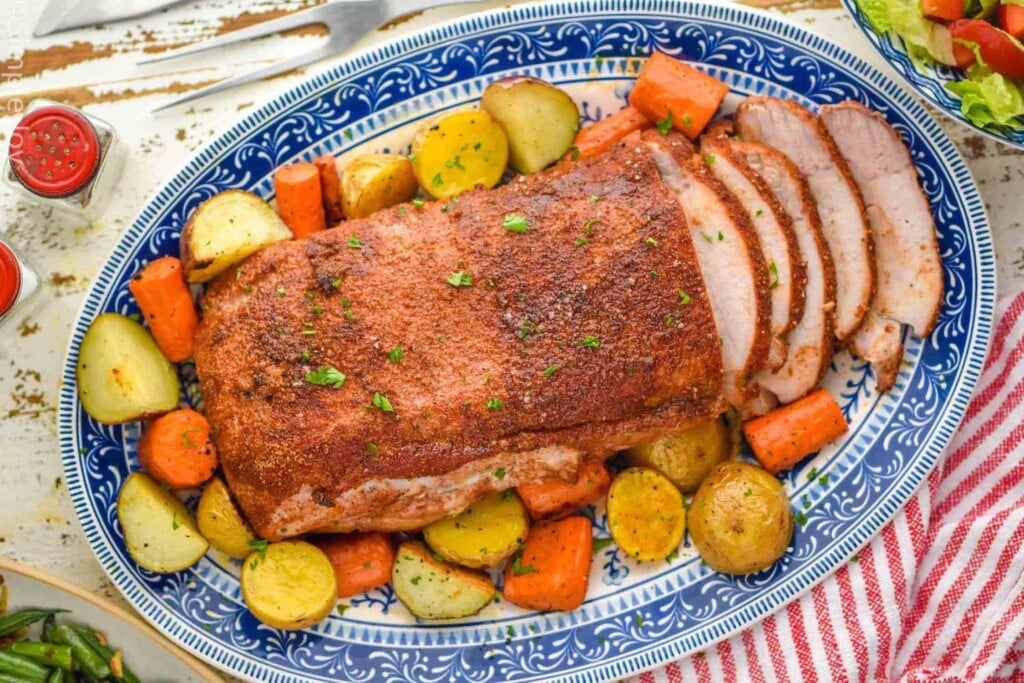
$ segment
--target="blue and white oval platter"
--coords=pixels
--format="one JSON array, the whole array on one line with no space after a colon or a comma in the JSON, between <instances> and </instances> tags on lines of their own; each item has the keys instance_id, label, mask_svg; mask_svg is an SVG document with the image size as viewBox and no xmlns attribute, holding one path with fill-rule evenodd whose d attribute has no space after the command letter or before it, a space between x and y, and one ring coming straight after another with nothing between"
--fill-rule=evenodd
<instances>
[{"instance_id":1,"label":"blue and white oval platter","mask_svg":"<svg viewBox=\"0 0 1024 683\"><path fill-rule=\"evenodd\" d=\"M404 682L597 681L626 676L702 649L777 610L849 560L895 513L931 470L963 414L986 354L995 288L995 267L989 228L982 202L961 156L927 112L892 81L851 54L801 28L740 6L673 0L554 1L499 10L446 23L352 57L257 109L197 153L150 199L103 267L76 321L63 374L59 420L63 465L76 512L100 563L132 605L174 641L224 670L250 680ZM345 601L347 608L305 632L281 632L261 624L248 612L239 593L238 564L213 552L187 572L160 576L140 569L127 554L114 507L120 484L135 467L139 425L104 426L87 417L78 401L75 374L79 345L90 322L101 312L138 313L128 288L129 277L150 259L177 252L179 233L188 215L207 197L230 188L243 188L272 199L272 171L280 165L324 154L406 149L418 124L433 114L476 102L487 82L521 72L556 82L576 98L587 122L622 108L642 58L654 49L692 61L732 86L727 109L751 93L781 96L812 106L853 98L882 113L909 144L938 225L947 291L939 324L926 342L908 334L906 359L894 390L879 394L869 367L841 353L825 383L852 423L849 435L786 475L785 484L802 521L784 558L768 571L740 578L718 574L703 566L688 542L673 562L635 564L611 545L596 552L587 602L572 613L533 613L498 600L473 617L454 622L417 622L386 587ZM185 401L197 401L193 366L184 365ZM596 537L608 537L603 507L592 511Z\"/></svg>"},{"instance_id":2,"label":"blue and white oval platter","mask_svg":"<svg viewBox=\"0 0 1024 683\"><path fill-rule=\"evenodd\" d=\"M995 126L981 127L976 125L960 111L961 98L943 87L962 78L961 69L937 64L916 66L908 55L903 40L893 32L881 33L875 30L855 0L842 0L843 5L872 46L889 64L908 86L915 90L918 94L954 120L993 139L1024 150L1024 127Z\"/></svg>"}]
</instances>

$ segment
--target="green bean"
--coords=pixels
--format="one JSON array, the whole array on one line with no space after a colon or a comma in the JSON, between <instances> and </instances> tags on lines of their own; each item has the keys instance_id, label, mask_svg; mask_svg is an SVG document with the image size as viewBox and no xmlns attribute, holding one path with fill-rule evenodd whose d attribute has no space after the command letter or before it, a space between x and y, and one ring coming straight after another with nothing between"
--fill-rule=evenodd
<instances>
[{"instance_id":1,"label":"green bean","mask_svg":"<svg viewBox=\"0 0 1024 683\"><path fill-rule=\"evenodd\" d=\"M65 625L56 625L53 629L53 638L56 643L70 646L74 659L78 662L81 672L87 676L100 680L111 676L111 670L100 654L95 651L82 637L78 632Z\"/></svg>"},{"instance_id":2,"label":"green bean","mask_svg":"<svg viewBox=\"0 0 1024 683\"><path fill-rule=\"evenodd\" d=\"M0 673L11 674L25 678L42 682L46 680L51 672L49 667L43 666L32 659L23 655L4 650L0 652Z\"/></svg>"},{"instance_id":3,"label":"green bean","mask_svg":"<svg viewBox=\"0 0 1024 683\"><path fill-rule=\"evenodd\" d=\"M46 683L65 683L65 673L63 669L58 668L53 671L48 679Z\"/></svg>"},{"instance_id":4,"label":"green bean","mask_svg":"<svg viewBox=\"0 0 1024 683\"><path fill-rule=\"evenodd\" d=\"M108 664L109 664L115 653L112 649L102 643L94 630L85 627L75 629L89 645L101 655ZM122 673L120 677L115 676L116 679L125 683L141 683L135 674L122 662Z\"/></svg>"},{"instance_id":5,"label":"green bean","mask_svg":"<svg viewBox=\"0 0 1024 683\"><path fill-rule=\"evenodd\" d=\"M69 611L61 609L44 610L40 609L26 609L11 614L0 619L0 637L15 633L54 614Z\"/></svg>"},{"instance_id":6,"label":"green bean","mask_svg":"<svg viewBox=\"0 0 1024 683\"><path fill-rule=\"evenodd\" d=\"M45 679L29 678L11 674L0 673L0 683L38 683Z\"/></svg>"},{"instance_id":7,"label":"green bean","mask_svg":"<svg viewBox=\"0 0 1024 683\"><path fill-rule=\"evenodd\" d=\"M28 657L46 666L55 667L70 671L72 667L72 655L70 647L61 645L54 645L49 643L31 642L16 642L10 646L9 650Z\"/></svg>"}]
</instances>

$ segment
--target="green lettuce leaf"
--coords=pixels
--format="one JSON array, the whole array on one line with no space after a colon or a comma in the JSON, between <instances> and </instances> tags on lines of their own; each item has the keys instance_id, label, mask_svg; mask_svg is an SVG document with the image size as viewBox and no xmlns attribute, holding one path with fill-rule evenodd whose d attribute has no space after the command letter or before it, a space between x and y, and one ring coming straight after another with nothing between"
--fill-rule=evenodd
<instances>
[{"instance_id":1,"label":"green lettuce leaf","mask_svg":"<svg viewBox=\"0 0 1024 683\"><path fill-rule=\"evenodd\" d=\"M889 18L889 13L888 0L857 0L857 4L865 15L869 22L877 32L884 33L893 29L892 24Z\"/></svg>"},{"instance_id":2,"label":"green lettuce leaf","mask_svg":"<svg viewBox=\"0 0 1024 683\"><path fill-rule=\"evenodd\" d=\"M948 90L961 97L961 112L976 125L983 127L994 124L1014 126L1024 126L1024 97L1020 86L1013 81L983 66L975 65L967 70L967 79L944 85Z\"/></svg>"}]
</instances>

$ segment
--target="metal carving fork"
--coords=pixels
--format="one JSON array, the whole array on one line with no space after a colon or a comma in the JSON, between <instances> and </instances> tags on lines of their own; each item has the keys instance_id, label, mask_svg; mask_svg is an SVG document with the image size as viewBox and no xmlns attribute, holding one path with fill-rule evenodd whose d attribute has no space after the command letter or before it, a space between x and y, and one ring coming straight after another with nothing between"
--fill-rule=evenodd
<instances>
[{"instance_id":1,"label":"metal carving fork","mask_svg":"<svg viewBox=\"0 0 1024 683\"><path fill-rule=\"evenodd\" d=\"M399 17L440 6L466 4L480 0L334 0L330 2L177 49L157 54L139 61L140 65L177 58L241 41L315 24L325 24L330 32L327 41L322 45L308 52L288 58L243 74L233 76L209 86L185 94L160 105L153 111L158 111L248 83L273 76L339 54L372 30Z\"/></svg>"}]
</instances>

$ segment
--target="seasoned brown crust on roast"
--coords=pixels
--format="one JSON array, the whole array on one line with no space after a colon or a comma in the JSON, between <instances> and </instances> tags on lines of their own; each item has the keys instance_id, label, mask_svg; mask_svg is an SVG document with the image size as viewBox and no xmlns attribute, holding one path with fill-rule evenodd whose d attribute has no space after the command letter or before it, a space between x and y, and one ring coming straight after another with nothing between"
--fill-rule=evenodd
<instances>
[{"instance_id":1,"label":"seasoned brown crust on roast","mask_svg":"<svg viewBox=\"0 0 1024 683\"><path fill-rule=\"evenodd\" d=\"M684 212L709 296L722 343L722 353L725 372L725 397L732 405L742 405L756 390L751 381L753 375L767 364L770 341L771 306L768 272L756 233L739 201L709 171L702 158L695 154L693 146L683 135L672 133L666 136L652 130L642 134L643 141L656 153L654 157L663 180L675 193Z\"/></svg>"},{"instance_id":2,"label":"seasoned brown crust on roast","mask_svg":"<svg viewBox=\"0 0 1024 683\"><path fill-rule=\"evenodd\" d=\"M460 510L482 495L554 474L571 480L582 452L601 457L722 413L723 372L718 335L685 217L675 196L662 182L649 150L636 139L599 157L513 181L500 189L472 191L451 202L393 208L301 240L274 244L213 281L203 298L204 316L197 334L195 358L209 419L231 490L259 534L270 541L315 530L413 529ZM341 388L314 385L306 377L322 368L336 368L347 376ZM529 232L506 231L503 219L512 214L525 217ZM456 271L470 275L471 285L455 287L447 281ZM387 354L400 346L405 354L394 363ZM360 247L347 246L354 234Z\"/></svg>"},{"instance_id":3,"label":"seasoned brown crust on roast","mask_svg":"<svg viewBox=\"0 0 1024 683\"><path fill-rule=\"evenodd\" d=\"M865 322L850 341L851 350L874 365L879 389L889 389L894 383L903 355L901 323L910 324L921 337L928 336L943 304L943 275L934 222L929 205L918 182L917 170L902 139L880 115L852 101L823 107L819 115L847 163L865 201L873 238L878 280L875 297Z\"/></svg>"},{"instance_id":4,"label":"seasoned brown crust on roast","mask_svg":"<svg viewBox=\"0 0 1024 683\"><path fill-rule=\"evenodd\" d=\"M786 155L804 175L816 203L823 231L836 269L837 285L835 321L835 335L842 342L854 334L867 314L876 288L876 268L864 202L845 162L821 121L807 109L792 101L766 97L750 97L740 104L734 117L734 126L744 141L765 143Z\"/></svg>"}]
</instances>

